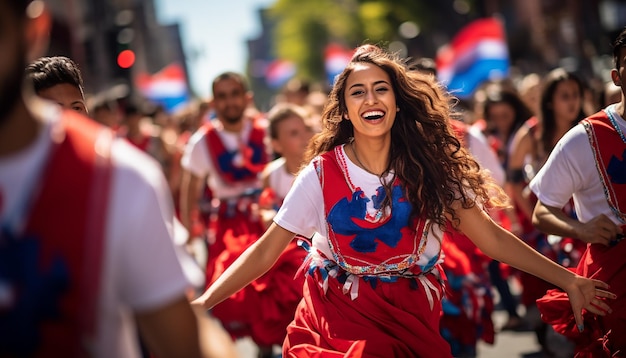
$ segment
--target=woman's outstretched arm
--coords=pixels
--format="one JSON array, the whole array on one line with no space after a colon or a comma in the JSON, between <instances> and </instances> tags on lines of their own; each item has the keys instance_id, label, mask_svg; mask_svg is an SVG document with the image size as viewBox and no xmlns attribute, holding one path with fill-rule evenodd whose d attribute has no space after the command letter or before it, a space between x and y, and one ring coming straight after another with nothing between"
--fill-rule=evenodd
<instances>
[{"instance_id":1,"label":"woman's outstretched arm","mask_svg":"<svg viewBox=\"0 0 626 358\"><path fill-rule=\"evenodd\" d=\"M605 282L590 279L577 275L545 257L536 251L512 234L498 225L483 211L477 207L469 209L460 209L456 211L460 221L459 230L471 239L486 255L550 282L567 292L579 330L583 330L582 308L595 314L604 315L612 310L602 299L607 298L615 299L617 297L612 293L605 290L609 288Z\"/></svg>"},{"instance_id":2,"label":"woman's outstretched arm","mask_svg":"<svg viewBox=\"0 0 626 358\"><path fill-rule=\"evenodd\" d=\"M289 231L284 229L273 222L265 233L240 256L236 260L203 294L191 303L195 305L201 305L207 309L210 309L243 288L251 282L259 277L269 270L277 260L291 240L294 238L295 234Z\"/></svg>"}]
</instances>

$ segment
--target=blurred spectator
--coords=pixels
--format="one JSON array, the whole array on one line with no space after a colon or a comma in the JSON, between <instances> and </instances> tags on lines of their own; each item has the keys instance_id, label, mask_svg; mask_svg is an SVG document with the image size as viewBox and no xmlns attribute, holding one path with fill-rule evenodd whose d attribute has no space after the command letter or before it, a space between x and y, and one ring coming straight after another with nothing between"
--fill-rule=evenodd
<instances>
[{"instance_id":1,"label":"blurred spectator","mask_svg":"<svg viewBox=\"0 0 626 358\"><path fill-rule=\"evenodd\" d=\"M245 114L251 108L252 94L248 90L246 79L239 73L227 72L216 77L212 84L213 99L211 104L218 119L206 122L192 135L185 149L181 162L183 169L181 188L181 221L189 231L189 241L200 235L194 227L198 219L198 201L205 181L213 197L211 205L214 211L209 224L208 244L208 256L206 268L206 285L210 284L218 276L250 245L257 240L263 230L258 211L258 197L261 188L260 173L268 162L268 156L265 140L265 127L260 125L258 120ZM255 340L262 339L263 332L255 331L253 325L258 324L259 308L255 303L256 290L251 286L213 308L212 312L222 323L233 337L251 336Z\"/></svg>"},{"instance_id":2,"label":"blurred spectator","mask_svg":"<svg viewBox=\"0 0 626 358\"><path fill-rule=\"evenodd\" d=\"M306 123L307 112L301 107L294 104L285 103L274 106L268 114L269 127L268 132L273 151L281 157L269 163L262 173L263 191L259 200L260 215L265 227L269 227L277 211L290 188L303 162L304 153L312 135ZM291 241L272 268L251 284L259 292L258 305L264 308L254 326L258 332L256 342L260 347L259 358L272 358L272 346L280 346L285 339L287 327L294 317L296 308L302 297L303 277L296 275L298 268L302 265L307 254L306 250L298 246L298 240L304 238L298 238Z\"/></svg>"},{"instance_id":3,"label":"blurred spectator","mask_svg":"<svg viewBox=\"0 0 626 358\"><path fill-rule=\"evenodd\" d=\"M67 357L138 357L135 322L151 351L159 357L200 357L196 319L184 294L188 285L173 248L171 227L173 215L164 179L157 166L146 156L115 137L112 132L74 111L62 109L33 95L32 87L22 82L28 57L43 51L49 32L50 19L41 1L0 1L0 50L4 61L0 77L0 182L0 220L3 229L0 235L0 268L4 297L0 318L0 355L18 357L60 355Z\"/></svg>"},{"instance_id":4,"label":"blurred spectator","mask_svg":"<svg viewBox=\"0 0 626 358\"><path fill-rule=\"evenodd\" d=\"M76 63L67 57L59 56L54 57L42 57L30 63L26 69L26 76L33 84L36 94L41 97L49 100L58 104L65 109L71 109L85 115L87 114L87 110L85 101L82 76Z\"/></svg>"},{"instance_id":5,"label":"blurred spectator","mask_svg":"<svg viewBox=\"0 0 626 358\"><path fill-rule=\"evenodd\" d=\"M306 81L297 78L293 78L287 82L282 89L279 98L277 102L284 102L298 105L299 106L304 106L307 102L307 98L310 93L310 84Z\"/></svg>"},{"instance_id":6,"label":"blurred spectator","mask_svg":"<svg viewBox=\"0 0 626 358\"><path fill-rule=\"evenodd\" d=\"M516 92L508 88L503 87L498 83L486 86L482 93L485 97L480 103L486 126L487 139L498 154L500 163L506 174L506 180L504 187L511 197L510 180L508 172L509 160L508 160L514 135L526 122L532 118L532 113L524 103ZM501 328L505 330L513 330L521 328L523 322L517 311L518 302L511 293L507 277L504 274L500 263L494 260L489 265L490 278L500 294L501 302L508 314L508 320ZM497 220L504 227L518 236L522 235L525 230L532 230L530 223L525 226L515 207L500 211Z\"/></svg>"},{"instance_id":7,"label":"blurred spectator","mask_svg":"<svg viewBox=\"0 0 626 358\"><path fill-rule=\"evenodd\" d=\"M576 75L558 67L546 75L540 97L540 112L537 120L527 121L514 137L509 156L508 171L509 188L520 221L525 229L521 237L535 249L549 258L562 264L575 265L585 247L575 246L567 252L562 252L557 242L551 243L546 236L533 227L531 220L536 198L528 189L528 183L543 164L559 139L583 117L583 92L585 87L582 82ZM560 342L556 344L548 339L550 327L540 320L535 301L554 286L532 275L521 273L521 282L523 286L522 302L526 307L526 318L537 335L538 342L544 351L553 354L567 349L567 342ZM563 255L567 255L569 260L563 260Z\"/></svg>"},{"instance_id":8,"label":"blurred spectator","mask_svg":"<svg viewBox=\"0 0 626 358\"><path fill-rule=\"evenodd\" d=\"M103 99L100 100L94 99L93 103L89 111L92 118L97 122L116 131L119 129L120 121L120 116L117 103L114 101Z\"/></svg>"},{"instance_id":9,"label":"blurred spectator","mask_svg":"<svg viewBox=\"0 0 626 358\"><path fill-rule=\"evenodd\" d=\"M621 101L622 97L621 87L617 86L611 81L604 84L604 91L602 92L601 105L603 109L611 104L618 103Z\"/></svg>"},{"instance_id":10,"label":"blurred spectator","mask_svg":"<svg viewBox=\"0 0 626 358\"><path fill-rule=\"evenodd\" d=\"M153 123L153 119L146 114L142 106L131 100L123 106L123 120L118 132L120 136L125 138L134 146L146 153L159 162L164 173L169 176L171 161L171 153L161 135L161 128Z\"/></svg>"},{"instance_id":11,"label":"blurred spectator","mask_svg":"<svg viewBox=\"0 0 626 358\"><path fill-rule=\"evenodd\" d=\"M540 110L539 105L540 101L541 85L541 77L536 73L531 73L526 75L525 75L518 86L518 91L521 98L525 104L535 116L538 114Z\"/></svg>"}]
</instances>

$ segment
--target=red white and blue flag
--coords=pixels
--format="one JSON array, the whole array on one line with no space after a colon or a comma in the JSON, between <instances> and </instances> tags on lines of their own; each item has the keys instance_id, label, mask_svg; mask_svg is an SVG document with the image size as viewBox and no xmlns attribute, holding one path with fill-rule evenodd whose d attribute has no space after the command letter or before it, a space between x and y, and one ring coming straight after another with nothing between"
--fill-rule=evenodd
<instances>
[{"instance_id":1,"label":"red white and blue flag","mask_svg":"<svg viewBox=\"0 0 626 358\"><path fill-rule=\"evenodd\" d=\"M163 105L168 112L173 112L181 106L187 104L190 99L190 93L183 67L177 63L172 63L157 73L152 75L146 73L140 74L136 77L135 82L137 87L143 96L156 103Z\"/></svg>"},{"instance_id":2,"label":"red white and blue flag","mask_svg":"<svg viewBox=\"0 0 626 358\"><path fill-rule=\"evenodd\" d=\"M456 34L451 43L439 49L436 59L439 80L443 82L452 93L460 98L471 96L477 87L487 80L495 80L504 78L509 75L509 56L504 27L500 21L494 18L486 18L473 21Z\"/></svg>"},{"instance_id":3,"label":"red white and blue flag","mask_svg":"<svg viewBox=\"0 0 626 358\"><path fill-rule=\"evenodd\" d=\"M266 83L270 88L274 89L278 89L285 85L289 80L295 76L296 72L296 67L294 63L290 61L278 59L269 63L265 71L265 75Z\"/></svg>"},{"instance_id":4,"label":"red white and blue flag","mask_svg":"<svg viewBox=\"0 0 626 358\"><path fill-rule=\"evenodd\" d=\"M325 68L328 82L332 85L336 76L340 74L345 68L350 61L354 52L354 50L347 48L335 43L331 43L325 48L324 59Z\"/></svg>"}]
</instances>

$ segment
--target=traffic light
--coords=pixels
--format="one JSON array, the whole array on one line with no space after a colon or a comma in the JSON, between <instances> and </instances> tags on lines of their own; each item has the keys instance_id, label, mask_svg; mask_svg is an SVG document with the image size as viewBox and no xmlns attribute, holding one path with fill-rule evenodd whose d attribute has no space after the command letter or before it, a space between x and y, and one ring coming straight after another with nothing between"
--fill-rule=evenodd
<instances>
[{"instance_id":1,"label":"traffic light","mask_svg":"<svg viewBox=\"0 0 626 358\"><path fill-rule=\"evenodd\" d=\"M116 38L117 46L117 63L120 68L126 69L131 68L135 61L135 54L132 48L132 43L135 36L134 30L130 27L122 27L118 29Z\"/></svg>"},{"instance_id":2,"label":"traffic light","mask_svg":"<svg viewBox=\"0 0 626 358\"><path fill-rule=\"evenodd\" d=\"M136 59L136 55L133 48L133 44L135 37L135 31L132 26L133 14L131 10L123 10L118 13L115 19L115 24L110 29L108 33L109 52L111 55L111 61L109 64L114 78L121 79L129 83L131 80L131 72Z\"/></svg>"},{"instance_id":3,"label":"traffic light","mask_svg":"<svg viewBox=\"0 0 626 358\"><path fill-rule=\"evenodd\" d=\"M120 68L124 69L128 69L131 68L135 61L135 54L132 50L128 49L127 49L120 51L117 57L117 64Z\"/></svg>"}]
</instances>

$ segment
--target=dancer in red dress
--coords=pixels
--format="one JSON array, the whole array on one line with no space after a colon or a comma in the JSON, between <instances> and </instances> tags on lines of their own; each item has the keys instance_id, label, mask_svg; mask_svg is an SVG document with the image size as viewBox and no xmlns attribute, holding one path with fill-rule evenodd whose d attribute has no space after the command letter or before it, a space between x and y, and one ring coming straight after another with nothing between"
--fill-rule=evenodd
<instances>
[{"instance_id":1,"label":"dancer in red dress","mask_svg":"<svg viewBox=\"0 0 626 358\"><path fill-rule=\"evenodd\" d=\"M270 268L296 234L313 238L309 256L302 271L306 275L302 299L283 345L283 357L452 357L450 348L439 332L443 286L440 265L442 232L449 222L486 254L546 279L567 291L578 322L583 308L602 315L608 305L592 306L599 298L612 297L604 283L578 276L543 257L510 233L493 222L483 209L503 203L505 197L460 144L448 122L450 100L431 77L408 70L404 61L373 45L364 45L356 50L345 70L337 78L324 112L324 129L312 141L309 154L310 162L299 174L274 221L262 237L249 248L193 303L210 308L237 292Z\"/></svg>"}]
</instances>

